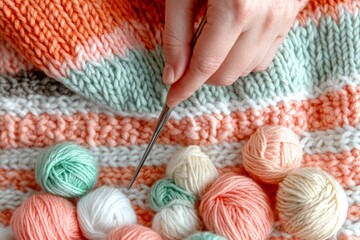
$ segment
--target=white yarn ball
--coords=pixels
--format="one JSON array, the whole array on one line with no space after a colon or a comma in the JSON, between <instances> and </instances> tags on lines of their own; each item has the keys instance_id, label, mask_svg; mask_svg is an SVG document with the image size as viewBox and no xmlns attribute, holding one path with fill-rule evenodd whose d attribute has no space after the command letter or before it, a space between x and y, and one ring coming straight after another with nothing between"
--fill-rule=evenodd
<instances>
[{"instance_id":1,"label":"white yarn ball","mask_svg":"<svg viewBox=\"0 0 360 240\"><path fill-rule=\"evenodd\" d=\"M166 173L168 177L174 180L177 185L199 197L206 188L220 176L214 164L211 160L206 154L201 151L200 147L196 146L190 146L176 153L171 159L167 167Z\"/></svg>"},{"instance_id":2,"label":"white yarn ball","mask_svg":"<svg viewBox=\"0 0 360 240\"><path fill-rule=\"evenodd\" d=\"M276 198L276 206L281 224L288 233L292 234L301 239L316 240L322 240L327 239L335 234L341 227L346 219L348 208L347 198L344 190L338 182L330 175L320 169L310 168L293 169L289 173L279 185L279 189Z\"/></svg>"},{"instance_id":3,"label":"white yarn ball","mask_svg":"<svg viewBox=\"0 0 360 240\"><path fill-rule=\"evenodd\" d=\"M78 220L82 231L85 237L93 240L106 239L108 233L119 227L136 223L137 219L134 211L128 198L121 192L117 189L104 186L89 193L81 198L77 205Z\"/></svg>"},{"instance_id":4,"label":"white yarn ball","mask_svg":"<svg viewBox=\"0 0 360 240\"><path fill-rule=\"evenodd\" d=\"M15 240L14 234L13 233L10 227L5 227L4 225L0 224L0 240Z\"/></svg>"},{"instance_id":5,"label":"white yarn ball","mask_svg":"<svg viewBox=\"0 0 360 240\"><path fill-rule=\"evenodd\" d=\"M183 200L172 200L168 205L155 215L153 220L152 227L155 231L159 233L165 240L180 240L184 239L188 236L196 232L200 226L200 222L193 204L187 201Z\"/></svg>"}]
</instances>

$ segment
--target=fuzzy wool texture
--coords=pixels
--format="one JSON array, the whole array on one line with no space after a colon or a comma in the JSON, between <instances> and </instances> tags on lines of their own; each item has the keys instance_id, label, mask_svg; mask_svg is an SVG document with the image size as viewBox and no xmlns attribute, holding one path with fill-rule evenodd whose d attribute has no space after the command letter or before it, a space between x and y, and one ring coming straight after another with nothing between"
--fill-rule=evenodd
<instances>
[{"instance_id":1,"label":"fuzzy wool texture","mask_svg":"<svg viewBox=\"0 0 360 240\"><path fill-rule=\"evenodd\" d=\"M254 177L266 183L275 184L279 183L287 174L292 169L300 167L302 156L302 149L298 138L292 130L281 126L265 126L259 128L250 138L242 150L243 163L246 170Z\"/></svg>"},{"instance_id":2,"label":"fuzzy wool texture","mask_svg":"<svg viewBox=\"0 0 360 240\"><path fill-rule=\"evenodd\" d=\"M171 159L167 166L166 173L168 177L174 179L175 183L179 186L188 191L192 192L196 196L200 196L205 190L219 175L217 170L212 160L203 152L199 146L190 146L176 153Z\"/></svg>"},{"instance_id":3,"label":"fuzzy wool texture","mask_svg":"<svg viewBox=\"0 0 360 240\"><path fill-rule=\"evenodd\" d=\"M135 169L149 142L157 119L161 112L169 87L161 82L165 60L163 37L165 17L165 1L101 0L62 1L2 0L0 5L0 223L8 227L15 210L29 197L42 191L34 176L36 163L46 149L58 143L73 142L87 149L98 160L99 172L96 187L109 186L118 189L129 199L137 216L138 223L149 227L156 212L151 209L148 198L152 187L159 179L166 177L166 166L177 151L196 144L211 159L219 173L233 172L241 175L245 173L242 150L251 136L259 128L269 125L284 126L294 132L299 139L303 151L302 166L319 168L333 176L344 188L349 206L347 219L333 238L341 240L360 239L360 117L360 6L358 0L301 0L303 7L269 67L265 70L240 78L230 86L214 86L205 84L188 99L175 108L151 152L131 191L127 188ZM289 240L295 237L286 232L277 219L268 239L275 240ZM275 184L258 183L269 193L270 202L275 202Z\"/></svg>"},{"instance_id":4,"label":"fuzzy wool texture","mask_svg":"<svg viewBox=\"0 0 360 240\"><path fill-rule=\"evenodd\" d=\"M172 179L164 178L166 179L161 179L159 180L152 186L149 197L149 202L150 206L153 210L158 212L159 211L164 208L166 208L168 204L172 201L176 199L180 199L189 201L190 203L195 204L196 198L193 193L187 191L176 185Z\"/></svg>"},{"instance_id":5,"label":"fuzzy wool texture","mask_svg":"<svg viewBox=\"0 0 360 240\"><path fill-rule=\"evenodd\" d=\"M195 209L193 204L191 202L184 200L174 200L170 202L166 208L164 208L154 216L152 224L152 228L162 236L166 240L181 240L194 233L200 228L200 220Z\"/></svg>"},{"instance_id":6,"label":"fuzzy wool texture","mask_svg":"<svg viewBox=\"0 0 360 240\"><path fill-rule=\"evenodd\" d=\"M108 237L107 235L107 240L162 240L161 236L150 228L141 225L135 224L131 224L133 225L129 225L116 229L109 233Z\"/></svg>"},{"instance_id":7,"label":"fuzzy wool texture","mask_svg":"<svg viewBox=\"0 0 360 240\"><path fill-rule=\"evenodd\" d=\"M107 235L112 231L118 228L126 225L135 224L137 221L136 215L128 198L121 192L117 189L103 186L87 194L80 199L77 205L77 213L80 226L85 237L94 240L106 239Z\"/></svg>"},{"instance_id":8,"label":"fuzzy wool texture","mask_svg":"<svg viewBox=\"0 0 360 240\"><path fill-rule=\"evenodd\" d=\"M82 235L79 226L76 215L76 208L70 201L58 196L47 193L35 194L25 201L22 204L14 213L10 224L15 237L15 239L21 240L38 239L60 239L69 240L80 239Z\"/></svg>"},{"instance_id":9,"label":"fuzzy wool texture","mask_svg":"<svg viewBox=\"0 0 360 240\"><path fill-rule=\"evenodd\" d=\"M185 239L188 240L227 240L223 237L210 232L198 232L200 233L196 233Z\"/></svg>"},{"instance_id":10,"label":"fuzzy wool texture","mask_svg":"<svg viewBox=\"0 0 360 240\"><path fill-rule=\"evenodd\" d=\"M321 240L336 236L337 232L344 223L348 210L348 204L345 192L338 182L330 175L320 169L312 168L304 168L300 169L292 170L286 178L280 183L276 198L276 208L282 225L286 231L301 239L310 240Z\"/></svg>"},{"instance_id":11,"label":"fuzzy wool texture","mask_svg":"<svg viewBox=\"0 0 360 240\"><path fill-rule=\"evenodd\" d=\"M260 186L251 179L247 177L229 173L223 175L215 181L208 191L203 195L199 208L199 212L206 228L224 237L229 240L251 240L256 239L263 240L267 239L272 229L274 221L273 214L270 205L268 196L263 191Z\"/></svg>"},{"instance_id":12,"label":"fuzzy wool texture","mask_svg":"<svg viewBox=\"0 0 360 240\"><path fill-rule=\"evenodd\" d=\"M91 153L91 152L79 145L70 142L66 143L57 144L45 150L38 161L36 162L35 173L37 182L43 189L45 191L61 196L70 198L71 197L78 197L83 195L92 189L95 184L96 184L98 175L97 161Z\"/></svg>"}]
</instances>

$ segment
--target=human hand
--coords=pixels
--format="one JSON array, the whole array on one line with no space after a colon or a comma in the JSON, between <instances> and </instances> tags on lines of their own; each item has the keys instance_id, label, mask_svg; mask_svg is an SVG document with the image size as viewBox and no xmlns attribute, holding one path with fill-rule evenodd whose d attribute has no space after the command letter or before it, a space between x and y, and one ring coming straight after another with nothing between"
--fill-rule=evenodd
<instances>
[{"instance_id":1,"label":"human hand","mask_svg":"<svg viewBox=\"0 0 360 240\"><path fill-rule=\"evenodd\" d=\"M192 56L190 56L190 46L193 34L193 30L197 0L166 0L164 37L163 38L166 63L163 75L164 84L172 85L167 100L167 105L172 108L189 97L204 83L213 85L226 86L233 84L239 77L247 75L251 72L265 70L270 64L293 23L300 9L299 0L225 0L221 1L215 0L208 0L207 7L207 21L194 47Z\"/></svg>"}]
</instances>

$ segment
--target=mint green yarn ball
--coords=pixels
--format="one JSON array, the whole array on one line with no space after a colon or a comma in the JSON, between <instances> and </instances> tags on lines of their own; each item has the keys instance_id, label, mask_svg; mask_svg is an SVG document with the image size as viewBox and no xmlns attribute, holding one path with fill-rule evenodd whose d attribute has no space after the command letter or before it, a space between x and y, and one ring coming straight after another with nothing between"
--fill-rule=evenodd
<instances>
[{"instance_id":1,"label":"mint green yarn ball","mask_svg":"<svg viewBox=\"0 0 360 240\"><path fill-rule=\"evenodd\" d=\"M210 232L199 232L201 233L196 233L192 235L185 239L188 240L225 240L227 239L223 237L212 233Z\"/></svg>"},{"instance_id":2,"label":"mint green yarn ball","mask_svg":"<svg viewBox=\"0 0 360 240\"><path fill-rule=\"evenodd\" d=\"M176 185L172 179L170 179L164 178L166 179L161 179L156 182L152 187L151 189L149 203L150 201L150 206L153 210L158 212L159 211L166 207L172 200L180 199L182 200L186 200L194 204L196 200L195 195L190 192L187 191Z\"/></svg>"},{"instance_id":3,"label":"mint green yarn ball","mask_svg":"<svg viewBox=\"0 0 360 240\"><path fill-rule=\"evenodd\" d=\"M35 173L36 180L43 190L53 194L68 198L81 196L91 190L97 181L98 171L96 159L93 156L90 151L74 143L61 143L45 150L36 164Z\"/></svg>"}]
</instances>

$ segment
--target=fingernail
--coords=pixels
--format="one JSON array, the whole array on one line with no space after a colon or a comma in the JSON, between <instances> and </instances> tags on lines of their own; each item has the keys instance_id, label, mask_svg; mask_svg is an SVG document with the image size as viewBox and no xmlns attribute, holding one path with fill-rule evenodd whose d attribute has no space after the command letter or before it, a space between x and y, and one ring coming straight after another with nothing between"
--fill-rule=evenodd
<instances>
[{"instance_id":1,"label":"fingernail","mask_svg":"<svg viewBox=\"0 0 360 240\"><path fill-rule=\"evenodd\" d=\"M163 82L166 84L172 84L174 81L174 72L173 68L170 64L166 63L164 69L162 79L163 77Z\"/></svg>"}]
</instances>

